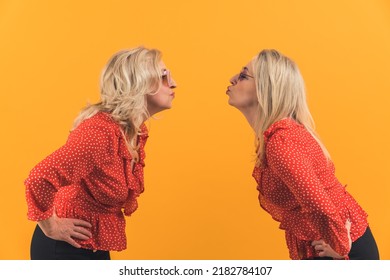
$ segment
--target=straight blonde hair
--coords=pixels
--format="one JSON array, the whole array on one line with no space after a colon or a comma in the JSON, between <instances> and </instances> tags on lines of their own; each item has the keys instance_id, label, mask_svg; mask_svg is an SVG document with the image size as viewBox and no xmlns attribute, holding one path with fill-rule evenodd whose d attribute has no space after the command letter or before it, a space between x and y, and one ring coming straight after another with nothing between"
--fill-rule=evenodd
<instances>
[{"instance_id":1,"label":"straight blonde hair","mask_svg":"<svg viewBox=\"0 0 390 280\"><path fill-rule=\"evenodd\" d=\"M327 159L330 159L330 155L326 148L315 131L315 126L314 121L307 105L305 85L301 74L296 63L276 50L262 50L252 61L254 76L259 104L258 108L259 116L255 123L256 139L256 148L257 160L256 165L260 167L265 152L263 134L272 124L286 117L294 119L298 123L305 127L318 143Z\"/></svg>"},{"instance_id":2,"label":"straight blonde hair","mask_svg":"<svg viewBox=\"0 0 390 280\"><path fill-rule=\"evenodd\" d=\"M147 95L152 95L156 93L161 85L161 70L159 64L161 60L161 52L155 49L149 49L142 47L138 47L130 50L122 50L114 54L107 63L102 72L100 80L100 93L101 101L97 103L86 106L80 113L74 122L72 130L76 128L81 122L93 116L99 112L106 112L110 114L115 121L119 124L128 149L134 161L138 161L139 157L138 152L137 137L140 133L140 127L144 121L150 117L147 108Z\"/></svg>"}]
</instances>

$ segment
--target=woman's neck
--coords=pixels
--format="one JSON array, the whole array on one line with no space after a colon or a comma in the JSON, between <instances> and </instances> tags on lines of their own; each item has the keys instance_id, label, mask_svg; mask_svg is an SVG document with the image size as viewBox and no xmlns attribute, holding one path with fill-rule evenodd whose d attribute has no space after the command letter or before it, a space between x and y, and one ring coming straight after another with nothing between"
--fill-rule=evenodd
<instances>
[{"instance_id":1,"label":"woman's neck","mask_svg":"<svg viewBox=\"0 0 390 280\"><path fill-rule=\"evenodd\" d=\"M241 111L247 120L249 124L255 132L256 134L256 124L258 121L258 119L259 117L257 108L253 107L252 107L245 110L241 110Z\"/></svg>"}]
</instances>

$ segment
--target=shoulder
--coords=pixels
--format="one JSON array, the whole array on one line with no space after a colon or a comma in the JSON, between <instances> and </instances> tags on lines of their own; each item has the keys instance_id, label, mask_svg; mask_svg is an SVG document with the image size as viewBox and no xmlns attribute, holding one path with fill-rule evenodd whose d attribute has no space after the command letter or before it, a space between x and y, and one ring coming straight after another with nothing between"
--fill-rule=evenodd
<instances>
[{"instance_id":1,"label":"shoulder","mask_svg":"<svg viewBox=\"0 0 390 280\"><path fill-rule=\"evenodd\" d=\"M284 119L271 125L264 134L265 162L272 165L272 163L287 165L297 162L306 161L312 158L313 145L317 145L316 141L307 129L302 125L291 119Z\"/></svg>"},{"instance_id":2,"label":"shoulder","mask_svg":"<svg viewBox=\"0 0 390 280\"><path fill-rule=\"evenodd\" d=\"M264 133L264 142L267 149L281 147L285 146L298 145L305 146L307 139L311 136L304 126L289 118L273 123Z\"/></svg>"},{"instance_id":3,"label":"shoulder","mask_svg":"<svg viewBox=\"0 0 390 280\"><path fill-rule=\"evenodd\" d=\"M120 128L119 124L112 119L109 113L99 112L91 117L82 121L79 125L74 131L83 132L89 132L93 131L96 132L100 131L101 133L110 134L116 134L120 135Z\"/></svg>"},{"instance_id":4,"label":"shoulder","mask_svg":"<svg viewBox=\"0 0 390 280\"><path fill-rule=\"evenodd\" d=\"M114 142L121 134L119 125L114 121L108 113L101 112L83 121L70 133L69 138L70 141L74 140L79 141L100 144L108 144Z\"/></svg>"},{"instance_id":5,"label":"shoulder","mask_svg":"<svg viewBox=\"0 0 390 280\"><path fill-rule=\"evenodd\" d=\"M293 167L305 162L309 158L308 155L310 142L307 137L311 136L304 126L291 119L284 119L273 124L264 134L265 140L265 154L264 163L272 168L279 170L289 170Z\"/></svg>"}]
</instances>

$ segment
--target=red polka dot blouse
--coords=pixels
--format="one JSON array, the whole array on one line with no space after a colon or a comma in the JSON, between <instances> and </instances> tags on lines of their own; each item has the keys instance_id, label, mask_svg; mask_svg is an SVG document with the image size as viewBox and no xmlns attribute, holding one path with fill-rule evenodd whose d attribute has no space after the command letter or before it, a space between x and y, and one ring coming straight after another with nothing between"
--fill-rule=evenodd
<instances>
[{"instance_id":1,"label":"red polka dot blouse","mask_svg":"<svg viewBox=\"0 0 390 280\"><path fill-rule=\"evenodd\" d=\"M322 239L341 255L347 255L349 251L349 245L347 232L345 225L347 219L351 220L351 237L353 241L363 235L368 225L366 212L362 209L335 176L335 169L333 163L327 160L318 143L304 127L288 117L279 121L270 126L264 133L265 157L260 167L254 167L253 176L258 184L260 206L267 211L276 221L280 222L280 229L285 230L285 237L291 259L310 259L318 255L311 245L312 241Z\"/></svg>"},{"instance_id":2,"label":"red polka dot blouse","mask_svg":"<svg viewBox=\"0 0 390 280\"><path fill-rule=\"evenodd\" d=\"M34 167L25 181L28 210L28 219L38 221L46 219L52 216L54 207L58 217L75 218L85 220L92 224L91 232L93 236L88 241L76 240L83 248L97 250L114 250L118 251L126 249L125 220L124 215L130 216L137 208L137 198L144 190L143 168L145 155L144 146L148 136L148 132L144 123L141 128L141 134L138 139L140 146L139 151L140 159L131 171L131 157L122 135L120 127L107 113L101 112L82 122L75 130L71 132L66 143Z\"/></svg>"}]
</instances>

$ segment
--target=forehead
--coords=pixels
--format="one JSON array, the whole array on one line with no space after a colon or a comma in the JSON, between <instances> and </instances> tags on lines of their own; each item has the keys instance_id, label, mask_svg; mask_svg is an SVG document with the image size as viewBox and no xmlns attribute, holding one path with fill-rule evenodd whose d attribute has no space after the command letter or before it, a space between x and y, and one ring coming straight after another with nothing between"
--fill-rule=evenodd
<instances>
[{"instance_id":1,"label":"forehead","mask_svg":"<svg viewBox=\"0 0 390 280\"><path fill-rule=\"evenodd\" d=\"M253 71L253 66L252 61L248 62L243 68L245 70L250 73L254 72Z\"/></svg>"},{"instance_id":2,"label":"forehead","mask_svg":"<svg viewBox=\"0 0 390 280\"><path fill-rule=\"evenodd\" d=\"M160 68L162 69L166 69L166 67L165 63L161 60L159 63Z\"/></svg>"}]
</instances>

